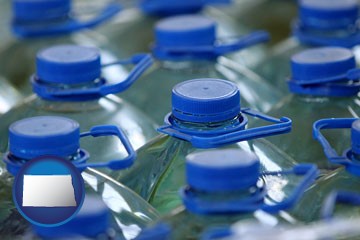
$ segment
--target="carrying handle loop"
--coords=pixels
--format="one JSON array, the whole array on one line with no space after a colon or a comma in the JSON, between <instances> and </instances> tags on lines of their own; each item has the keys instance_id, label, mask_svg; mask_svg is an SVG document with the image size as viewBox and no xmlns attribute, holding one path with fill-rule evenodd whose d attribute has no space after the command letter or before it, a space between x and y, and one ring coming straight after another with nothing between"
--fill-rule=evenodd
<instances>
[{"instance_id":1,"label":"carrying handle loop","mask_svg":"<svg viewBox=\"0 0 360 240\"><path fill-rule=\"evenodd\" d=\"M80 134L80 137L85 137L90 136L94 137L107 136L115 136L120 140L127 152L128 156L122 159L116 159L107 161L109 162L95 163L86 163L77 165L78 168L82 170L89 167L94 168L108 168L112 170L117 170L127 168L133 164L136 157L136 153L130 142L124 132L119 128L113 125L100 125L91 128L90 131L86 132Z\"/></svg>"},{"instance_id":2,"label":"carrying handle loop","mask_svg":"<svg viewBox=\"0 0 360 240\"><path fill-rule=\"evenodd\" d=\"M24 38L41 37L55 35L63 34L78 31L87 28L91 28L96 26L110 19L117 14L122 10L122 6L118 3L112 2L107 5L101 10L100 10L98 15L93 18L86 21L81 21L76 18L71 18L67 20L62 24L55 24L52 26L43 27L27 25L23 25L15 23L14 21L12 25L14 33L19 36Z\"/></svg>"},{"instance_id":3,"label":"carrying handle loop","mask_svg":"<svg viewBox=\"0 0 360 240\"><path fill-rule=\"evenodd\" d=\"M231 43L225 44L226 43L216 45L214 48L214 51L216 55L223 55L232 52L241 50L259 44L270 41L270 35L268 32L264 31L260 30L262 31L256 31L244 36L239 37L237 40Z\"/></svg>"},{"instance_id":4,"label":"carrying handle loop","mask_svg":"<svg viewBox=\"0 0 360 240\"><path fill-rule=\"evenodd\" d=\"M78 98L89 96L100 98L109 94L115 94L126 90L153 64L153 60L150 54L135 54L131 58L103 65L103 67L119 64L136 64L129 74L126 79L115 84L102 84L102 86L83 89L60 89L44 85L40 83L33 77L32 82L37 93L43 96L61 97Z\"/></svg>"},{"instance_id":5,"label":"carrying handle loop","mask_svg":"<svg viewBox=\"0 0 360 240\"><path fill-rule=\"evenodd\" d=\"M324 150L324 152L326 156L331 163L338 164L346 165L348 164L348 160L346 156L339 156L335 149L332 148L330 144L321 132L321 130L326 129L347 129L351 128L352 123L358 119L356 118L338 118L336 119L323 119L316 121L313 125L313 136L322 146Z\"/></svg>"},{"instance_id":6,"label":"carrying handle loop","mask_svg":"<svg viewBox=\"0 0 360 240\"><path fill-rule=\"evenodd\" d=\"M350 80L359 82L358 81L360 80L360 69L358 68L354 68L356 69L351 69L349 70L344 74L330 77L317 79L309 80L296 80L296 84L304 86L309 85L322 84L340 81L346 81L346 80L350 81ZM356 88L358 88L357 84L353 86Z\"/></svg>"},{"instance_id":7,"label":"carrying handle loop","mask_svg":"<svg viewBox=\"0 0 360 240\"><path fill-rule=\"evenodd\" d=\"M269 41L270 37L269 33L261 30L262 31L256 31L244 36L236 37L237 39L229 43L221 43L221 40L225 40L226 38L219 39L218 42L213 45L199 46L190 46L168 47L159 47L162 52L166 52L169 54L185 54L183 53L192 54L208 54L216 56L220 56L229 53L245 49L252 46Z\"/></svg>"},{"instance_id":8,"label":"carrying handle loop","mask_svg":"<svg viewBox=\"0 0 360 240\"><path fill-rule=\"evenodd\" d=\"M274 123L274 124L266 126L252 128L250 129L241 129L232 132L220 134L213 136L202 136L194 134L189 134L182 132L180 128L175 128L171 125L165 125L158 128L158 131L190 142L194 147L201 148L211 148L234 143L254 139L275 135L286 133L291 131L292 124L292 120L286 117L278 119L248 108L240 110L243 114L258 118L268 122Z\"/></svg>"}]
</instances>

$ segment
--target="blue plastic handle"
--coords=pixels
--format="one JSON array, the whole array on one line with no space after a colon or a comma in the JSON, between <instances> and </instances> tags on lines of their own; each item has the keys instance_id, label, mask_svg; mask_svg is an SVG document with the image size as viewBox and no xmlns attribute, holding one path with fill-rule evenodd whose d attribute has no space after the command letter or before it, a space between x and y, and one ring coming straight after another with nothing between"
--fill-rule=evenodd
<instances>
[{"instance_id":1,"label":"blue plastic handle","mask_svg":"<svg viewBox=\"0 0 360 240\"><path fill-rule=\"evenodd\" d=\"M14 32L17 36L27 38L40 37L63 34L78 31L82 29L94 27L108 20L117 14L122 10L122 6L118 3L112 2L102 9L96 17L87 21L80 21L76 19L69 18L68 20L65 20L63 24L57 24L51 25L44 27L40 27L36 25L33 26L29 25L23 25L13 22L12 27Z\"/></svg>"},{"instance_id":2,"label":"blue plastic handle","mask_svg":"<svg viewBox=\"0 0 360 240\"><path fill-rule=\"evenodd\" d=\"M230 43L221 43L221 40L225 40L226 38L219 39L218 42L220 43L214 43L214 45L208 46L210 45L204 46L197 46L175 47L161 47L161 50L170 54L210 54L216 56L220 56L229 53L237 51L262 43L269 41L270 37L269 33L265 31L256 31L247 35L238 37Z\"/></svg>"},{"instance_id":3,"label":"blue plastic handle","mask_svg":"<svg viewBox=\"0 0 360 240\"><path fill-rule=\"evenodd\" d=\"M111 160L107 162L97 163L87 163L76 165L80 169L84 169L89 167L94 168L105 168L103 167L109 168L113 170L117 170L129 167L133 164L136 157L136 153L128 139L121 129L113 125L99 125L101 126L96 126L92 128L87 132L81 133L80 137L85 137L90 136L94 137L105 136L117 136L125 148L128 154L128 156L123 159L119 159Z\"/></svg>"},{"instance_id":4,"label":"blue plastic handle","mask_svg":"<svg viewBox=\"0 0 360 240\"><path fill-rule=\"evenodd\" d=\"M256 31L244 36L243 36L239 38L235 41L231 43L225 44L220 44L215 46L214 49L216 55L222 55L226 54L230 52L238 51L258 44L268 42L270 39L270 35L268 32L264 31Z\"/></svg>"},{"instance_id":5,"label":"blue plastic handle","mask_svg":"<svg viewBox=\"0 0 360 240\"><path fill-rule=\"evenodd\" d=\"M356 68L357 69L353 69L349 70L344 74L330 77L317 79L309 80L301 81L303 80L296 80L296 84L302 85L306 85L321 84L334 82L339 81L354 80L359 81L360 77L360 69Z\"/></svg>"},{"instance_id":6,"label":"blue plastic handle","mask_svg":"<svg viewBox=\"0 0 360 240\"><path fill-rule=\"evenodd\" d=\"M335 119L333 118L331 119L323 119L316 121L313 125L313 137L318 141L319 141L323 148L326 156L331 163L338 164L347 165L350 163L348 158L345 156L339 156L335 149L332 148L330 144L324 136L322 135L321 130L324 129L350 129L353 122L359 119L355 118L339 118Z\"/></svg>"},{"instance_id":7,"label":"blue plastic handle","mask_svg":"<svg viewBox=\"0 0 360 240\"><path fill-rule=\"evenodd\" d=\"M61 89L51 86L44 84L38 82L34 75L31 80L35 91L38 95L55 97L62 98L60 97L76 99L77 98L84 98L87 96L94 96L99 98L106 95L110 94L114 94L127 90L153 63L153 59L150 54L137 54L128 59L104 65L103 67L118 64L137 64L131 71L126 79L115 84L109 85L105 84L105 83L98 87L89 88L83 89Z\"/></svg>"},{"instance_id":8,"label":"blue plastic handle","mask_svg":"<svg viewBox=\"0 0 360 240\"><path fill-rule=\"evenodd\" d=\"M227 202L215 203L198 198L189 192L187 187L182 188L180 192L183 202L187 209L193 212L203 214L229 213L250 212L261 210L271 213L276 213L282 210L288 209L294 206L298 200L302 196L304 192L316 179L318 175L318 169L316 165L312 164L297 164L294 168L287 171L265 172L261 175L265 176L268 175L275 176L293 174L303 176L302 180L292 193L288 198L274 205L268 205L263 201L267 193L266 186L264 192L260 193L258 197L253 196L248 199L236 200L231 200Z\"/></svg>"},{"instance_id":9,"label":"blue plastic handle","mask_svg":"<svg viewBox=\"0 0 360 240\"><path fill-rule=\"evenodd\" d=\"M313 81L313 84L305 84L305 82L299 84L297 81L290 80L286 83L288 83L289 90L293 93L297 94L301 94L317 96L330 96L343 97L356 96L360 90L360 82L356 81L350 84L347 82L344 83L340 82L335 82L323 84L315 84L315 81ZM329 79L326 79L326 81L330 82ZM355 74L351 73L355 78Z\"/></svg>"},{"instance_id":10,"label":"blue plastic handle","mask_svg":"<svg viewBox=\"0 0 360 240\"><path fill-rule=\"evenodd\" d=\"M286 117L283 117L279 119L272 117L254 110L247 108L241 110L241 113L264 120L265 121L275 123L271 125L259 127L248 129L240 129L236 131L227 133L219 134L212 136L202 136L198 135L194 131L192 135L182 131L182 130L171 125L165 125L158 128L158 131L166 134L172 136L188 141L195 147L200 148L211 148L243 141L265 137L275 135L286 133L291 131L292 124L292 120Z\"/></svg>"},{"instance_id":11,"label":"blue plastic handle","mask_svg":"<svg viewBox=\"0 0 360 240\"><path fill-rule=\"evenodd\" d=\"M341 203L356 206L360 206L360 194L358 193L347 191L332 191L326 198L322 207L321 212L321 218L325 220L331 220L333 216L336 204L337 203Z\"/></svg>"}]
</instances>

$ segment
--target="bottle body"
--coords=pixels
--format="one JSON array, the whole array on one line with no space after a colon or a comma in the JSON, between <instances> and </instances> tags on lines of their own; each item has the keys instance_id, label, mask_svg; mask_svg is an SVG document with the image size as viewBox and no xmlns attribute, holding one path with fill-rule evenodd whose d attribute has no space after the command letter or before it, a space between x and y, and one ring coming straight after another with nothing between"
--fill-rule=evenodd
<instances>
[{"instance_id":1,"label":"bottle body","mask_svg":"<svg viewBox=\"0 0 360 240\"><path fill-rule=\"evenodd\" d=\"M285 94L289 92L288 87L287 80L291 75L291 67L289 62L291 58L294 54L298 53L308 48L307 46L303 45L295 38L291 37L273 46L271 50L269 50L268 56L264 58L259 64L254 67L254 71L264 78L270 84L275 87L280 91Z\"/></svg>"},{"instance_id":2,"label":"bottle body","mask_svg":"<svg viewBox=\"0 0 360 240\"><path fill-rule=\"evenodd\" d=\"M293 214L297 217L303 221L308 222L321 219L321 209L325 199L331 192L335 190L348 191L359 193L358 186L360 182L359 176L351 174L343 167L337 169L318 179L314 185L306 191L299 203L293 210ZM359 217L360 213L359 208L349 205L348 206L339 204L337 204L334 215L338 217L349 219Z\"/></svg>"},{"instance_id":3,"label":"bottle body","mask_svg":"<svg viewBox=\"0 0 360 240\"><path fill-rule=\"evenodd\" d=\"M147 200L162 214L168 213L172 210L181 205L181 200L179 196L179 188L185 185L185 158L187 154L208 150L206 149L199 149L192 146L189 142L165 135L160 135L138 150L137 158L132 168L125 170L127 174L122 176L115 172L111 174L113 178L123 183ZM295 165L295 161L284 154L270 144L260 139L248 142L246 141L231 145L227 145L221 148L242 149L248 151L252 151L260 157L261 171L279 171L285 168L289 168ZM138 178L135 176L142 176L142 178Z\"/></svg>"},{"instance_id":4,"label":"bottle body","mask_svg":"<svg viewBox=\"0 0 360 240\"><path fill-rule=\"evenodd\" d=\"M262 78L258 76L250 70L228 59L221 57L218 62L210 61L186 61L182 62L168 61L159 61L133 85L131 90L123 93L121 96L126 100L145 112L149 116L158 124L162 124L164 116L171 111L171 90L178 83L191 79L203 78L205 76L209 78L226 79L235 83L243 94L241 96L243 101L243 105L249 107L253 107L260 110L269 110L271 106L280 100L281 94L275 89L263 82Z\"/></svg>"},{"instance_id":5,"label":"bottle body","mask_svg":"<svg viewBox=\"0 0 360 240\"><path fill-rule=\"evenodd\" d=\"M335 117L338 118L351 118L359 116L360 110L357 104L357 97L328 97L301 95L290 95L282 101L271 110L268 114L276 117L287 116L292 119L292 131L284 136L272 136L268 138L270 142L292 157L297 163L314 163L318 165L319 169L330 169L334 167L328 163L322 147L313 139L312 132L313 123L319 119ZM350 143L350 138L349 133L345 131L337 132L331 132L330 130L325 132L325 134L336 150L344 150ZM253 125L260 124L258 122ZM340 142L338 139L342 139Z\"/></svg>"},{"instance_id":6,"label":"bottle body","mask_svg":"<svg viewBox=\"0 0 360 240\"><path fill-rule=\"evenodd\" d=\"M289 24L294 16L296 15L296 4L292 2L281 0L270 1L266 0L239 0L229 7L225 7L221 9L221 10L236 21L238 26L244 25L252 29L264 29L268 31L271 35L271 43L273 44L278 42L284 39L289 36L290 30L290 26ZM266 8L266 14L260 15L258 11L262 11Z\"/></svg>"},{"instance_id":7,"label":"bottle body","mask_svg":"<svg viewBox=\"0 0 360 240\"><path fill-rule=\"evenodd\" d=\"M133 147L136 149L145 144L148 140L157 135L155 128L155 124L143 114L121 99L113 95L90 101L69 102L55 101L50 101L42 99L32 94L24 103L17 106L7 113L2 116L1 135L1 152L4 153L8 147L8 128L11 123L24 118L38 116L61 116L70 118L79 122L82 131L89 131L92 126L99 125L107 125L105 124L115 125L123 129ZM89 152L94 160L102 159L106 161L123 158L127 155L126 151L118 140L112 137L99 137L94 139L82 139L81 143L84 149Z\"/></svg>"}]
</instances>

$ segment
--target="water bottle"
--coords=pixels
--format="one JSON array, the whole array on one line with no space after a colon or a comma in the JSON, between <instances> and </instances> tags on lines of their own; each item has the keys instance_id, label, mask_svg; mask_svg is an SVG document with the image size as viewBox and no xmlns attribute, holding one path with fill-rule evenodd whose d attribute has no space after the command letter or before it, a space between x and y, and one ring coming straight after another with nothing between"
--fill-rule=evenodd
<instances>
[{"instance_id":1,"label":"water bottle","mask_svg":"<svg viewBox=\"0 0 360 240\"><path fill-rule=\"evenodd\" d=\"M257 140L253 143L247 141L250 140L288 132L291 128L291 120L285 117L278 119L265 115L252 109L240 107L240 92L236 85L229 81L217 79L194 79L177 84L172 91L172 112L165 116L165 124L158 129L162 134L152 140L138 150L138 158L133 167L127 170L127 174L122 176L115 172L111 175L117 180L123 183L149 201L160 213L166 213L178 206L181 202L177 193L179 188L184 185L185 165L185 156L192 152L213 148L240 148L258 153L262 162L262 169L267 170L279 171L282 169L296 164L294 160L262 140ZM245 129L248 122L248 117L262 119L268 125L256 128Z\"/></svg>"},{"instance_id":2,"label":"water bottle","mask_svg":"<svg viewBox=\"0 0 360 240\"><path fill-rule=\"evenodd\" d=\"M259 77L250 70L243 66L223 57L226 53L237 51L263 41L268 37L267 33L261 31L239 38L231 43L216 43L216 23L211 19L198 15L183 15L162 20L156 26L154 32L156 39L152 49L153 54L156 59L154 66L133 86L132 91L125 92L122 97L144 111L147 115L152 117L158 124L162 124L164 115L170 111L170 94L172 87L176 84L185 80L205 77L227 79L235 82L243 93L242 97L246 103L244 104L262 110L267 110L274 104L279 101L281 96L278 91L267 84Z\"/></svg>"},{"instance_id":3,"label":"water bottle","mask_svg":"<svg viewBox=\"0 0 360 240\"><path fill-rule=\"evenodd\" d=\"M227 16L226 16L218 11L208 11L208 6L230 5L231 1L227 0L194 0L172 1L170 2L166 0L141 0L136 3L123 10L121 14L117 15L110 23L99 29L99 32L109 40L109 42L116 43L122 43L117 46L112 44L113 49L111 50L118 56L124 56L124 51L127 55L147 51L151 43L154 42L153 29L157 21L165 17L183 14L191 14L200 13L203 15L216 20L219 26L218 33L222 36L232 36L242 34L249 32L249 29L242 29L238 31L237 23Z\"/></svg>"},{"instance_id":4,"label":"water bottle","mask_svg":"<svg viewBox=\"0 0 360 240\"><path fill-rule=\"evenodd\" d=\"M98 3L96 7L87 6L75 8L72 0L30 0L26 1L20 0L12 0L12 12L13 16L10 27L14 37L0 49L0 76L6 79L11 83L26 96L31 93L31 86L27 81L35 69L34 59L37 52L46 47L58 44L80 44L91 46L97 46L106 49L106 43L104 43L104 37L92 31L80 31L83 30L93 28L102 24L108 21L114 16L119 13L121 6L114 1L103 4Z\"/></svg>"},{"instance_id":5,"label":"water bottle","mask_svg":"<svg viewBox=\"0 0 360 240\"><path fill-rule=\"evenodd\" d=\"M303 240L313 240L336 239L357 239L360 235L360 231L358 226L360 222L360 217L352 218L342 218L336 217L328 220L324 220L313 222L310 224L280 224L276 226L262 225L255 221L247 221L249 222L240 221L230 226L224 227L211 227L204 232L201 237L201 240L260 240L269 239L286 240L290 239ZM147 229L142 230L147 232Z\"/></svg>"},{"instance_id":6,"label":"water bottle","mask_svg":"<svg viewBox=\"0 0 360 240\"><path fill-rule=\"evenodd\" d=\"M311 185L317 176L317 167L312 164L300 164L284 171L268 172L260 172L260 160L255 154L240 150L229 149L225 150L211 150L186 156L186 179L187 185L181 188L180 193L183 205L159 221L168 225L171 231L169 239L199 239L201 233L209 227L229 225L238 221L255 220L259 223L276 225L284 222L293 223L291 216L286 211L294 206L307 187Z\"/></svg>"},{"instance_id":7,"label":"water bottle","mask_svg":"<svg viewBox=\"0 0 360 240\"><path fill-rule=\"evenodd\" d=\"M269 141L288 154L298 162L309 162L316 163L320 169L330 169L335 166L330 165L325 161L322 149L315 141L312 137L312 124L319 119L331 117L355 117L359 116L360 112L357 95L360 89L359 78L354 56L351 51L345 48L335 47L323 47L303 51L293 56L291 60L292 75L287 83L291 94L276 105L268 114L272 116L288 116L294 121L291 133L283 137L270 137ZM347 139L346 133L340 133L334 134L329 131L328 138L334 143L335 149L342 149L348 143L341 141L336 141L338 138Z\"/></svg>"},{"instance_id":8,"label":"water bottle","mask_svg":"<svg viewBox=\"0 0 360 240\"><path fill-rule=\"evenodd\" d=\"M283 81L290 75L290 68L288 61L292 55L313 46L337 46L349 48L353 48L357 51L355 46L360 43L360 32L357 25L359 8L357 0L346 0L342 1L334 0L298 0L298 17L292 25L293 36L274 46L272 51L267 58L260 62L255 71L264 78L284 92L287 92L287 88Z\"/></svg>"},{"instance_id":9,"label":"water bottle","mask_svg":"<svg viewBox=\"0 0 360 240\"><path fill-rule=\"evenodd\" d=\"M360 120L357 118L335 118L331 119L323 119L314 123L314 138L319 141L328 160L331 164L335 164L339 166L343 166L331 172L319 179L317 181L306 193L299 204L297 208L294 209L294 214L305 221L312 221L321 217L321 210L322 204L325 199L333 190L352 191L359 193L358 188L360 181L360 171L358 160L357 161L359 152ZM342 138L340 134L338 134L337 142L338 141L350 142L347 140L351 140L351 143L346 147L337 150L332 147L330 143L320 130L323 130L341 132L341 130L346 130L351 133L351 138L349 135L348 139ZM359 215L359 212L354 210L349 212L350 216ZM339 155L340 150L343 153Z\"/></svg>"},{"instance_id":10,"label":"water bottle","mask_svg":"<svg viewBox=\"0 0 360 240\"><path fill-rule=\"evenodd\" d=\"M86 194L99 195L111 211L112 217L114 218L118 228L122 229L124 236L129 235L135 237L142 229L153 220L157 220L157 214L153 208L132 191L95 169L98 168L108 168L112 170L118 170L126 168L132 165L136 155L131 145L125 135L120 128L112 125L108 125L94 126L87 132L80 133L80 128L77 122L68 118L52 116L40 116L20 120L12 124L9 129L9 151L4 154L3 158L6 168L1 168L1 208L2 212L0 222L1 222L0 235L6 239L14 239L16 236L21 235L29 228L29 224L20 216L15 207L12 200L12 190L13 176L16 175L23 164L31 159L43 156L54 156L61 157L70 161L81 170L85 183ZM108 159L104 157L95 157L90 155L87 149L82 148L80 142L80 138L84 138L89 136L96 137L109 137L113 136L117 138L126 150L128 155L123 158L119 156L115 159ZM132 228L123 226L125 223L130 225L135 224ZM92 140L95 144L101 140Z\"/></svg>"},{"instance_id":11,"label":"water bottle","mask_svg":"<svg viewBox=\"0 0 360 240\"><path fill-rule=\"evenodd\" d=\"M69 45L61 45L44 49L38 53L36 58L37 72L31 77L31 82L35 95L30 96L27 100L2 116L0 128L0 152L6 151L7 145L7 128L13 122L23 118L45 115L55 115L69 117L79 122L82 130L88 129L95 125L111 124L121 127L125 132L135 149L141 146L156 135L155 124L141 112L129 104L113 94L126 90L152 63L151 57L146 54L135 55L126 60L115 62L115 64L135 65L131 72L119 76L118 83L110 83L101 74L100 54L97 48ZM84 141L83 145L88 149L94 158L103 157L112 158L121 154L126 154L125 148L119 147L117 139L107 138L93 146L93 142Z\"/></svg>"}]
</instances>

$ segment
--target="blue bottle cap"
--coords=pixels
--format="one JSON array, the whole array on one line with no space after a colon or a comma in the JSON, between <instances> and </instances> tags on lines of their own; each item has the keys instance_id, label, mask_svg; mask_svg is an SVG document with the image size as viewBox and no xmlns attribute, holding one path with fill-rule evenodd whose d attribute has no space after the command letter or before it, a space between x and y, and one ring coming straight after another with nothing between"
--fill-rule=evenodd
<instances>
[{"instance_id":1,"label":"blue bottle cap","mask_svg":"<svg viewBox=\"0 0 360 240\"><path fill-rule=\"evenodd\" d=\"M9 130L9 150L11 154L19 158L30 159L45 155L53 155L62 157L66 157L75 153L76 153L80 146L79 140L80 136L79 124L75 121L64 117L48 116L36 117L28 118L17 121L10 125Z\"/></svg>"},{"instance_id":2,"label":"blue bottle cap","mask_svg":"<svg viewBox=\"0 0 360 240\"><path fill-rule=\"evenodd\" d=\"M37 77L42 81L51 83L72 84L76 84L90 82L100 77L101 73L100 53L97 48L88 47L73 45L57 45L59 46L50 47L40 51L36 57Z\"/></svg>"},{"instance_id":3,"label":"blue bottle cap","mask_svg":"<svg viewBox=\"0 0 360 240\"><path fill-rule=\"evenodd\" d=\"M38 235L42 237L53 238L58 238L75 236L90 237L95 237L100 234L106 232L110 225L109 221L110 215L110 211L104 203L99 197L91 196L86 195L82 207L77 215L73 219L66 223L62 225L55 227L42 227L37 225L33 225L34 230Z\"/></svg>"},{"instance_id":4,"label":"blue bottle cap","mask_svg":"<svg viewBox=\"0 0 360 240\"><path fill-rule=\"evenodd\" d=\"M25 21L23 22L32 21L39 21L52 20L67 17L70 12L71 8L71 0L50 0L52 1L46 0L12 0L13 13L15 21Z\"/></svg>"},{"instance_id":5,"label":"blue bottle cap","mask_svg":"<svg viewBox=\"0 0 360 240\"><path fill-rule=\"evenodd\" d=\"M351 132L351 136L352 152L355 154L360 154L360 120L357 120L352 123Z\"/></svg>"},{"instance_id":6,"label":"blue bottle cap","mask_svg":"<svg viewBox=\"0 0 360 240\"><path fill-rule=\"evenodd\" d=\"M180 1L158 0L141 0L140 7L142 11L148 14L153 15L163 16L183 14L199 12L207 2L203 0L184 0Z\"/></svg>"},{"instance_id":7,"label":"blue bottle cap","mask_svg":"<svg viewBox=\"0 0 360 240\"><path fill-rule=\"evenodd\" d=\"M299 0L299 16L301 24L305 27L317 29L339 29L346 28L350 25L354 25L358 18L358 5L357 0Z\"/></svg>"},{"instance_id":8,"label":"blue bottle cap","mask_svg":"<svg viewBox=\"0 0 360 240\"><path fill-rule=\"evenodd\" d=\"M172 91L172 113L174 117L183 121L194 122L218 122L234 118L240 113L240 93L236 85L229 81L218 79L198 79L190 80L177 84Z\"/></svg>"},{"instance_id":9,"label":"blue bottle cap","mask_svg":"<svg viewBox=\"0 0 360 240\"><path fill-rule=\"evenodd\" d=\"M323 47L321 48L317 48L306 50L292 56L291 61L292 76L291 79L293 81L312 81L317 79L321 79L332 78L339 76L344 75L344 79L347 71L356 67L355 58L353 54L349 49L338 47Z\"/></svg>"},{"instance_id":10,"label":"blue bottle cap","mask_svg":"<svg viewBox=\"0 0 360 240\"><path fill-rule=\"evenodd\" d=\"M214 44L216 37L216 25L215 21L203 16L199 15L182 15L184 16L179 16L167 18L158 22L155 27L155 47L164 48L182 47L195 46L211 46Z\"/></svg>"},{"instance_id":11,"label":"blue bottle cap","mask_svg":"<svg viewBox=\"0 0 360 240\"><path fill-rule=\"evenodd\" d=\"M260 175L260 162L258 158L255 154L237 149L228 149L224 150L213 150L195 153L191 154L186 157L186 176L188 185L197 190L209 192L224 191L229 191L244 190L256 185Z\"/></svg>"}]
</instances>

